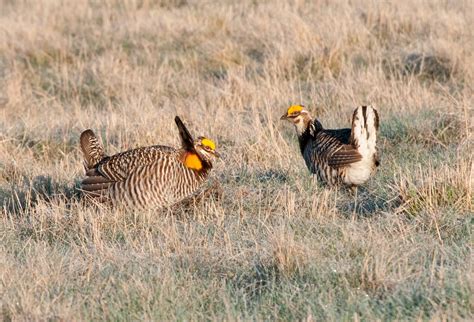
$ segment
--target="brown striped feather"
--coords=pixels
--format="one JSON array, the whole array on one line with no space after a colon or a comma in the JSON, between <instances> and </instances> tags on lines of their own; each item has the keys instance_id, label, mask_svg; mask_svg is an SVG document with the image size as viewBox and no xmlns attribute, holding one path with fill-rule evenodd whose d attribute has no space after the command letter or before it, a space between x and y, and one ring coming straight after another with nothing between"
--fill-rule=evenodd
<instances>
[{"instance_id":1,"label":"brown striped feather","mask_svg":"<svg viewBox=\"0 0 474 322\"><path fill-rule=\"evenodd\" d=\"M103 159L105 155L103 148L92 130L89 129L81 133L80 140L80 144L83 154L84 154L85 164L88 169L92 167Z\"/></svg>"}]
</instances>

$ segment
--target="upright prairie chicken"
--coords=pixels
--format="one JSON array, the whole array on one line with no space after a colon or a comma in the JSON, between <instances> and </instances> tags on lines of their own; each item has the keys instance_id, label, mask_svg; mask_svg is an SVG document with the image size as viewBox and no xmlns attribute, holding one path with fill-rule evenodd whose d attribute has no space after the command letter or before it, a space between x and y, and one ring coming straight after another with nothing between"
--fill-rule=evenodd
<instances>
[{"instance_id":1,"label":"upright prairie chicken","mask_svg":"<svg viewBox=\"0 0 474 322\"><path fill-rule=\"evenodd\" d=\"M357 107L353 112L352 121L352 128L338 129L324 129L322 125L317 119L313 119L308 111L302 105L294 105L289 107L281 119L286 120L294 124L298 138L301 152L307 166L311 173L316 174L319 180L329 185L344 184L351 187L355 187L366 182L374 172L379 164L379 160L376 147L376 137L379 124L379 117L375 108L368 106Z\"/></svg>"},{"instance_id":2,"label":"upright prairie chicken","mask_svg":"<svg viewBox=\"0 0 474 322\"><path fill-rule=\"evenodd\" d=\"M179 131L182 147L177 149L171 147L158 145L133 149L110 156L105 154L102 146L92 130L86 130L81 134L80 143L84 156L86 173L81 185L83 192L88 196L102 202L108 202L114 205L124 205L142 209L157 208L170 206L196 193L208 176L212 167L211 158L220 156L215 150L215 143L210 139L203 137L194 140L180 118L176 116L175 121Z\"/></svg>"}]
</instances>

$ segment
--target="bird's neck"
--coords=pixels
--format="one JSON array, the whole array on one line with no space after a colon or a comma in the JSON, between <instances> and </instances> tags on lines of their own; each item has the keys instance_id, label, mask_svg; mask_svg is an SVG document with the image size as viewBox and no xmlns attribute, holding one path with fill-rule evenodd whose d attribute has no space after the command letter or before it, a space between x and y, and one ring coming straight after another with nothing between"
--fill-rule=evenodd
<instances>
[{"instance_id":1,"label":"bird's neck","mask_svg":"<svg viewBox=\"0 0 474 322\"><path fill-rule=\"evenodd\" d=\"M303 153L307 143L314 139L317 133L323 129L322 125L317 119L313 119L309 116L303 120L301 128L297 125L299 124L295 124L297 134L299 142L301 152Z\"/></svg>"},{"instance_id":2,"label":"bird's neck","mask_svg":"<svg viewBox=\"0 0 474 322\"><path fill-rule=\"evenodd\" d=\"M299 137L303 135L309 127L312 122L313 119L312 118L309 114L304 114L306 115L301 115L295 119L295 123L294 124L296 132L298 136Z\"/></svg>"},{"instance_id":3,"label":"bird's neck","mask_svg":"<svg viewBox=\"0 0 474 322\"><path fill-rule=\"evenodd\" d=\"M189 169L193 170L199 178L200 177L205 177L212 168L212 163L209 161L205 160L202 158L196 153L195 152L183 151L181 158L182 161L185 166Z\"/></svg>"}]
</instances>

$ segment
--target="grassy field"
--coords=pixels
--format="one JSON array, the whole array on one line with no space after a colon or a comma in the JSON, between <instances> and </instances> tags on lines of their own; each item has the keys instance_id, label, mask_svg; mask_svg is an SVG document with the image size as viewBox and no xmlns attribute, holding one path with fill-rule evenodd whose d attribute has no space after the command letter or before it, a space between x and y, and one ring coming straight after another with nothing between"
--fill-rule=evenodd
<instances>
[{"instance_id":1,"label":"grassy field","mask_svg":"<svg viewBox=\"0 0 474 322\"><path fill-rule=\"evenodd\" d=\"M474 318L473 284L473 191L474 3L468 0L334 1L275 0L267 1L129 0L57 0L26 1L0 0L0 320L283 320L468 320ZM140 212L93 208L82 203L76 187L84 172L77 138L84 129L92 128L100 135L108 153L151 144L179 145L174 116L179 114L196 134L214 138L224 159L216 163L211 179L219 184L220 195L196 201L189 206L166 211ZM382 117L378 143L383 157L379 173L360 190L356 200L349 190L324 188L312 180L301 157L293 128L278 119L292 102L304 104L328 127L348 127L355 106L374 103Z\"/></svg>"}]
</instances>

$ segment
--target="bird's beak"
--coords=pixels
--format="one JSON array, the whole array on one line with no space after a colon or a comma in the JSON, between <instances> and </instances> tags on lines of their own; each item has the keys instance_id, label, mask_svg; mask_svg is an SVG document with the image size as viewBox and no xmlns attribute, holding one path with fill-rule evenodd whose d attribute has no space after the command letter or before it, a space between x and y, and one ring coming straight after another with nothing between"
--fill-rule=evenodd
<instances>
[{"instance_id":1,"label":"bird's beak","mask_svg":"<svg viewBox=\"0 0 474 322\"><path fill-rule=\"evenodd\" d=\"M280 117L280 120L284 120L288 119L287 113L286 113Z\"/></svg>"},{"instance_id":2,"label":"bird's beak","mask_svg":"<svg viewBox=\"0 0 474 322\"><path fill-rule=\"evenodd\" d=\"M213 155L218 158L221 158L221 154L217 153L219 152L213 151Z\"/></svg>"}]
</instances>

